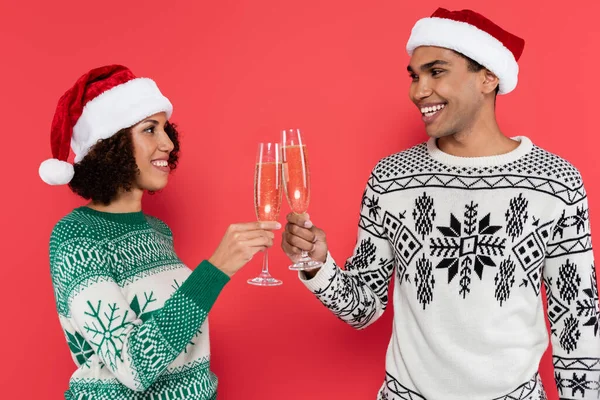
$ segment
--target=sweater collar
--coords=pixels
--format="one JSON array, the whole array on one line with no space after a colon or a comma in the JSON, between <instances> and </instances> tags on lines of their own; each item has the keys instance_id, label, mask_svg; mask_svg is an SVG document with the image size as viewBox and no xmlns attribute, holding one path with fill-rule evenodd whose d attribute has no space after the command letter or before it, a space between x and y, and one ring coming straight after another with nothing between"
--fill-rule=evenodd
<instances>
[{"instance_id":1,"label":"sweater collar","mask_svg":"<svg viewBox=\"0 0 600 400\"><path fill-rule=\"evenodd\" d=\"M95 210L86 206L83 206L75 209L87 215L94 216L105 220L114 222L119 223L131 225L138 225L146 223L146 218L142 211L136 212L119 213L103 212Z\"/></svg>"},{"instance_id":2,"label":"sweater collar","mask_svg":"<svg viewBox=\"0 0 600 400\"><path fill-rule=\"evenodd\" d=\"M524 136L518 136L510 138L521 143L517 148L507 153L499 155L479 157L461 157L448 154L438 148L435 138L430 138L427 143L427 150L430 157L443 164L466 167L476 167L497 166L514 162L528 153L532 150L533 144L530 139Z\"/></svg>"}]
</instances>

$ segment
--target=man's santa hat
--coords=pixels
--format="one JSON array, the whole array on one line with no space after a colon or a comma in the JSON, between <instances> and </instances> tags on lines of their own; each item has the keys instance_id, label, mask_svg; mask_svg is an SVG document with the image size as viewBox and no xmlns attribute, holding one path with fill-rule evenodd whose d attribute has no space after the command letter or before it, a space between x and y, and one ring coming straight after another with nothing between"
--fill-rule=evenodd
<instances>
[{"instance_id":1,"label":"man's santa hat","mask_svg":"<svg viewBox=\"0 0 600 400\"><path fill-rule=\"evenodd\" d=\"M477 62L495 74L499 79L499 94L506 94L514 90L517 84L519 67L517 63L524 49L524 40L504 30L485 17L471 10L449 11L439 7L430 17L419 20L414 26L406 47L408 54L412 56L415 49L421 46L433 46L451 49L468 57Z\"/></svg>"},{"instance_id":2,"label":"man's santa hat","mask_svg":"<svg viewBox=\"0 0 600 400\"><path fill-rule=\"evenodd\" d=\"M75 163L81 161L92 147L100 140L109 138L121 130L132 126L152 115L164 111L169 119L173 110L172 104L160 91L154 81L148 78L137 78L128 68L118 65L108 65L91 70L78 79L74 86L67 91L59 100L51 127L51 146L53 158L42 162L39 168L39 174L43 181L51 185L64 185L70 182L74 174L74 168L68 161L70 147L75 155Z\"/></svg>"}]
</instances>

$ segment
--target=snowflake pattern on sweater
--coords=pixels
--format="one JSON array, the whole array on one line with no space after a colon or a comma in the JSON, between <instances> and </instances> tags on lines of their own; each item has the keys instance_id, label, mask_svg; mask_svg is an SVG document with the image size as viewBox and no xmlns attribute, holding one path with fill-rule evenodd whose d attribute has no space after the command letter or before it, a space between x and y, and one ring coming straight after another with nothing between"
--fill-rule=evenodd
<instances>
[{"instance_id":1,"label":"snowflake pattern on sweater","mask_svg":"<svg viewBox=\"0 0 600 400\"><path fill-rule=\"evenodd\" d=\"M207 400L216 398L217 379L210 369L210 354L207 315L218 294L229 278L207 262L200 264L193 272L180 261L174 250L171 230L161 221L141 213L109 214L82 207L65 216L54 228L50 242L50 265L59 319L77 369L72 376L65 397L69 399L165 399L184 398L194 400Z\"/></svg>"},{"instance_id":2,"label":"snowflake pattern on sweater","mask_svg":"<svg viewBox=\"0 0 600 400\"><path fill-rule=\"evenodd\" d=\"M439 151L434 139L383 159L373 169L362 199L357 242L353 254L340 270L330 253L323 268L310 280L299 274L304 284L340 319L358 329L365 328L379 318L387 307L389 282L393 275L394 327L386 358L386 377L378 399L502 399L537 400L546 398L536 369L549 341L543 313L542 286L546 290L556 383L561 399L600 399L600 347L598 286L592 248L587 195L579 172L568 162L536 146L527 137L519 137L517 149L501 156L469 158L454 157Z\"/></svg>"}]
</instances>

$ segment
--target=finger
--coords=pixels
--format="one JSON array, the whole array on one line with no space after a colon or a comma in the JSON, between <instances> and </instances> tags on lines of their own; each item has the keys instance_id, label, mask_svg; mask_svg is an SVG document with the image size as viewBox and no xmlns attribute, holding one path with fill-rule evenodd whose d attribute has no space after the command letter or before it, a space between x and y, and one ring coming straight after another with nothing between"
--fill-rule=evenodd
<instances>
[{"instance_id":1,"label":"finger","mask_svg":"<svg viewBox=\"0 0 600 400\"><path fill-rule=\"evenodd\" d=\"M315 243L318 241L326 242L326 235L324 231L318 228L313 226L313 228L311 228L311 233L312 231L315 236L313 242Z\"/></svg>"},{"instance_id":2,"label":"finger","mask_svg":"<svg viewBox=\"0 0 600 400\"><path fill-rule=\"evenodd\" d=\"M275 236L272 231L258 230L251 230L253 231L237 232L233 233L233 239L239 242L243 242L251 240L262 237L267 237L273 240Z\"/></svg>"},{"instance_id":3,"label":"finger","mask_svg":"<svg viewBox=\"0 0 600 400\"><path fill-rule=\"evenodd\" d=\"M241 245L246 248L265 247L272 247L273 245L273 239L269 237L265 236L261 236L253 239L242 242L240 242Z\"/></svg>"},{"instance_id":4,"label":"finger","mask_svg":"<svg viewBox=\"0 0 600 400\"><path fill-rule=\"evenodd\" d=\"M313 225L311 221L310 222L310 217L307 213L303 214L301 214L289 213L286 218L289 223L294 224L300 226L298 227L311 228Z\"/></svg>"},{"instance_id":5,"label":"finger","mask_svg":"<svg viewBox=\"0 0 600 400\"><path fill-rule=\"evenodd\" d=\"M315 241L315 233L313 232L309 229L300 227L300 226L293 224L286 224L286 229L285 227L286 232L290 234L290 235L297 236L303 239L312 243L316 242Z\"/></svg>"},{"instance_id":6,"label":"finger","mask_svg":"<svg viewBox=\"0 0 600 400\"><path fill-rule=\"evenodd\" d=\"M276 221L259 221L258 224L258 229L263 230L269 230L267 231L278 230L282 228L282 224Z\"/></svg>"},{"instance_id":7,"label":"finger","mask_svg":"<svg viewBox=\"0 0 600 400\"><path fill-rule=\"evenodd\" d=\"M308 240L307 240L297 236L289 232L285 231L282 235L282 239L287 243L292 246L296 246L299 244L304 243L308 245L309 244L314 244Z\"/></svg>"},{"instance_id":8,"label":"finger","mask_svg":"<svg viewBox=\"0 0 600 400\"><path fill-rule=\"evenodd\" d=\"M312 251L315 245L310 241L306 240L302 238L286 232L285 240L286 240L289 245L297 248L304 251Z\"/></svg>"},{"instance_id":9,"label":"finger","mask_svg":"<svg viewBox=\"0 0 600 400\"><path fill-rule=\"evenodd\" d=\"M283 238L281 246L284 253L291 257L295 256L300 254L302 250L292 245L286 240L285 239L285 233Z\"/></svg>"},{"instance_id":10,"label":"finger","mask_svg":"<svg viewBox=\"0 0 600 400\"><path fill-rule=\"evenodd\" d=\"M233 224L228 228L232 232L243 232L257 230L277 230L281 228L281 224L276 221L257 221L259 222L239 223Z\"/></svg>"},{"instance_id":11,"label":"finger","mask_svg":"<svg viewBox=\"0 0 600 400\"><path fill-rule=\"evenodd\" d=\"M265 246L259 246L257 247L252 247L248 249L249 255L250 255L249 260L252 260L256 254L262 251L263 252L269 249Z\"/></svg>"}]
</instances>

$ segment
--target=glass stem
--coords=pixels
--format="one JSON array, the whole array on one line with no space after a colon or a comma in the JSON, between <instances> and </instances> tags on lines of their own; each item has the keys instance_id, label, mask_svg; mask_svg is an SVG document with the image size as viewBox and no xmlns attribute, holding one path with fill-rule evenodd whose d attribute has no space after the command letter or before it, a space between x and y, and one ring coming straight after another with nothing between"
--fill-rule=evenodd
<instances>
[{"instance_id":1,"label":"glass stem","mask_svg":"<svg viewBox=\"0 0 600 400\"><path fill-rule=\"evenodd\" d=\"M305 261L310 258L308 252L309 251L302 251L301 254L301 261Z\"/></svg>"},{"instance_id":2,"label":"glass stem","mask_svg":"<svg viewBox=\"0 0 600 400\"><path fill-rule=\"evenodd\" d=\"M268 269L268 250L266 249L265 248L264 253L263 262L262 273L267 275L269 274Z\"/></svg>"}]
</instances>

